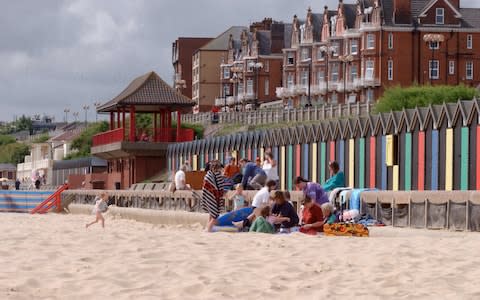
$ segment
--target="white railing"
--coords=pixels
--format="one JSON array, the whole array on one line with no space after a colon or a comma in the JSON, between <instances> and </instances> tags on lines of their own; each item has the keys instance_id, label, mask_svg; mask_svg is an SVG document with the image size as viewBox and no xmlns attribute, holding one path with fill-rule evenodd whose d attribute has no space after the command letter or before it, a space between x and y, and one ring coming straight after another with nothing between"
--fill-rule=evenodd
<instances>
[{"instance_id":1,"label":"white railing","mask_svg":"<svg viewBox=\"0 0 480 300\"><path fill-rule=\"evenodd\" d=\"M371 87L380 86L381 84L381 82L379 78L360 78L354 80L353 85L356 88L367 87Z\"/></svg>"},{"instance_id":2,"label":"white railing","mask_svg":"<svg viewBox=\"0 0 480 300\"><path fill-rule=\"evenodd\" d=\"M255 125L282 122L292 122L315 121L319 121L331 118L347 117L352 116L366 115L372 110L374 103L357 103L351 104L324 104L308 108L287 109L281 108L260 109L256 110L240 112L219 113L219 123L228 124L251 124ZM182 115L182 122L187 123L193 123L208 124L212 122L212 112L207 112L203 113ZM175 121L176 114L171 115Z\"/></svg>"}]
</instances>

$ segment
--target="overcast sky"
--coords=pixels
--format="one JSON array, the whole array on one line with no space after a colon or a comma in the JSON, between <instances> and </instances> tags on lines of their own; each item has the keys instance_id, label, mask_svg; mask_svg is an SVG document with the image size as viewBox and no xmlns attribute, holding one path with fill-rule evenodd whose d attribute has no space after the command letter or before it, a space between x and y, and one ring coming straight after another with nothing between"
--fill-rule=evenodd
<instances>
[{"instance_id":1,"label":"overcast sky","mask_svg":"<svg viewBox=\"0 0 480 300\"><path fill-rule=\"evenodd\" d=\"M334 9L339 0L310 1L306 0L169 0L52 0L34 1L28 0L3 1L0 14L0 120L8 121L19 115L47 114L55 116L58 121L63 119L65 107L70 109L70 121L75 110L84 118L83 105L90 104L89 119L94 119L93 105L95 101L105 102L117 95L134 78L153 69L170 84L173 72L171 61L171 44L178 36L216 36L232 25L246 25L268 16L280 21L291 22L294 13L304 18L309 5L316 13L321 13L325 4ZM473 6L480 7L479 0L462 0L462 7ZM355 0L347 0L348 4Z\"/></svg>"}]
</instances>

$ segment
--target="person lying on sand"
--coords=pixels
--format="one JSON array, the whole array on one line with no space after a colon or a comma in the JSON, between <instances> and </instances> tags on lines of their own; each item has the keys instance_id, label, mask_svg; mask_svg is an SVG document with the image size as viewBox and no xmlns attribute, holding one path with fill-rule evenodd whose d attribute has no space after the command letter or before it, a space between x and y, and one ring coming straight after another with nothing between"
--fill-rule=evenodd
<instances>
[{"instance_id":1,"label":"person lying on sand","mask_svg":"<svg viewBox=\"0 0 480 300\"><path fill-rule=\"evenodd\" d=\"M96 218L93 222L86 224L86 228L100 221L103 229L105 226L105 222L104 218L102 214L108 210L108 196L106 192L102 192L99 198L98 195L95 199L95 206L93 210L93 212L96 216Z\"/></svg>"}]
</instances>

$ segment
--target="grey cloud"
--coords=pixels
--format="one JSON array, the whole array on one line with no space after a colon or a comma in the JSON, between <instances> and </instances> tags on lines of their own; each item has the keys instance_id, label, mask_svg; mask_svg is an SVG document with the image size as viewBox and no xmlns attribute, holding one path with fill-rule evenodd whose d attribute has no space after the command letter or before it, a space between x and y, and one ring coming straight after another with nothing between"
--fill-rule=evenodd
<instances>
[{"instance_id":1,"label":"grey cloud","mask_svg":"<svg viewBox=\"0 0 480 300\"><path fill-rule=\"evenodd\" d=\"M53 114L60 120L63 116L63 108L68 107L73 111L81 111L84 104L92 105L94 101L107 101L116 95L135 77L153 69L169 83L172 77L171 54L171 44L178 36L216 36L232 25L247 25L251 22L269 17L290 23L294 14L304 17L309 5L316 12L322 12L325 4L332 8L336 7L338 0L317 1L309 0L245 0L241 1L223 0L204 0L200 1L180 0L104 0L48 0L36 1L18 0L14 1L4 1L0 15L0 100L4 108L0 112L0 120L11 120L13 115L41 113ZM479 5L476 0L462 1L463 6ZM95 117L91 108L89 119Z\"/></svg>"}]
</instances>

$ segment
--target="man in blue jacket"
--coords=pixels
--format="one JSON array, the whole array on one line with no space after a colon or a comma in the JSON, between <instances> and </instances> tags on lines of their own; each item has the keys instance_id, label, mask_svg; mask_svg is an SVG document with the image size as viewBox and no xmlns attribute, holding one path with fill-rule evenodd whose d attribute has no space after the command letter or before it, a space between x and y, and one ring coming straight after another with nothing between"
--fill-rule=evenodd
<instances>
[{"instance_id":1,"label":"man in blue jacket","mask_svg":"<svg viewBox=\"0 0 480 300\"><path fill-rule=\"evenodd\" d=\"M264 186L267 179L266 174L262 168L244 158L240 160L240 164L243 169L243 176L241 184L245 189L249 189L260 190Z\"/></svg>"}]
</instances>

